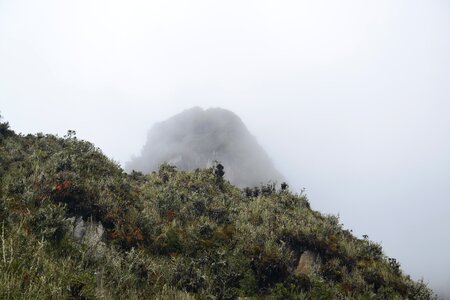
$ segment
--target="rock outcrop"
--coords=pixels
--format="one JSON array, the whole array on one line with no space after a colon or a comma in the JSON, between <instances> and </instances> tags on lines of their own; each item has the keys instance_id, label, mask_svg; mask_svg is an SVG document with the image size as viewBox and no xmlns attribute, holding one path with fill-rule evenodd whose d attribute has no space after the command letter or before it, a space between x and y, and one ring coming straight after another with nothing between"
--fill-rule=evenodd
<instances>
[{"instance_id":1,"label":"rock outcrop","mask_svg":"<svg viewBox=\"0 0 450 300\"><path fill-rule=\"evenodd\" d=\"M298 262L295 272L298 275L302 274L306 274L308 275L312 273L317 269L319 269L320 263L320 258L317 253L315 253L311 251L304 251L301 255Z\"/></svg>"},{"instance_id":2,"label":"rock outcrop","mask_svg":"<svg viewBox=\"0 0 450 300\"><path fill-rule=\"evenodd\" d=\"M262 183L283 181L283 177L275 168L269 157L248 130L240 118L230 111L218 108L205 110L198 108L191 108L163 122L157 124L149 131L147 141L143 148L140 156L131 160L126 167L127 171L135 170L145 172L155 171L162 163L166 162L182 170L189 170L213 166L214 161L220 161L225 167L225 178L232 183L241 187L252 186L257 186Z\"/></svg>"}]
</instances>

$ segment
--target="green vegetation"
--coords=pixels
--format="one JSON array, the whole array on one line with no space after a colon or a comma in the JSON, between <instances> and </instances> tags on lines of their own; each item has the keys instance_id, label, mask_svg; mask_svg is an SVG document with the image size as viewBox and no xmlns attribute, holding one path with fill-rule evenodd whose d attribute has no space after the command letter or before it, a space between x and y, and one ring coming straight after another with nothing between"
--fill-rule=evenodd
<instances>
[{"instance_id":1,"label":"green vegetation","mask_svg":"<svg viewBox=\"0 0 450 300\"><path fill-rule=\"evenodd\" d=\"M0 299L198 299L214 298L227 299L240 297L282 299L433 299L433 293L421 282L415 282L402 272L398 262L385 256L379 245L367 239L357 239L341 225L335 216L325 216L311 209L305 194L294 195L285 184L279 191L273 184L241 190L223 180L223 166L184 173L169 165L162 165L158 172L147 175L138 172L126 173L90 143L78 140L73 132L62 138L51 135L19 135L10 130L7 123L0 123Z\"/></svg>"}]
</instances>

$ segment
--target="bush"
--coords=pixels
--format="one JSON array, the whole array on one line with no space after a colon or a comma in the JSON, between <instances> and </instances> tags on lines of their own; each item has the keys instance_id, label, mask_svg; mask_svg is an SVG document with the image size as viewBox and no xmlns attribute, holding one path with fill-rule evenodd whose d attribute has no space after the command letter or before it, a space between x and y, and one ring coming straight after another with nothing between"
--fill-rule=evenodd
<instances>
[{"instance_id":1,"label":"bush","mask_svg":"<svg viewBox=\"0 0 450 300\"><path fill-rule=\"evenodd\" d=\"M55 204L49 203L39 208L35 214L31 218L29 222L30 227L35 234L40 238L42 238L52 243L59 244L68 232L71 221L66 218L66 213L65 206L60 204Z\"/></svg>"}]
</instances>

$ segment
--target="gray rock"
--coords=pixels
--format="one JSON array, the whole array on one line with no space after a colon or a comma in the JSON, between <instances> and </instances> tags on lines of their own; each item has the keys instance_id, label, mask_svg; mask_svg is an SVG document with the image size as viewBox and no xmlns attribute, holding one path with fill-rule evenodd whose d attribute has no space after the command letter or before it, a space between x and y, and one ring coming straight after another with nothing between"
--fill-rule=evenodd
<instances>
[{"instance_id":1,"label":"gray rock","mask_svg":"<svg viewBox=\"0 0 450 300\"><path fill-rule=\"evenodd\" d=\"M318 269L320 265L320 258L318 254L314 252L310 251L304 251L301 255L298 262L297 266L295 270L295 274L299 275L302 274L310 274L318 270Z\"/></svg>"},{"instance_id":2,"label":"gray rock","mask_svg":"<svg viewBox=\"0 0 450 300\"><path fill-rule=\"evenodd\" d=\"M82 217L78 217L76 220L73 231L73 235L76 240L81 241L83 238L85 234L86 230L84 221Z\"/></svg>"},{"instance_id":3,"label":"gray rock","mask_svg":"<svg viewBox=\"0 0 450 300\"><path fill-rule=\"evenodd\" d=\"M156 171L162 163L167 162L182 170L190 170L209 167L213 165L215 160L225 165L225 179L240 187L252 186L258 186L262 183L285 181L283 176L277 171L269 157L259 144L254 136L252 136L240 118L230 111L218 108L205 110L198 107L185 111L163 122L155 124L149 132L147 140L139 157L133 159L124 167L128 171L135 170L145 172Z\"/></svg>"},{"instance_id":4,"label":"gray rock","mask_svg":"<svg viewBox=\"0 0 450 300\"><path fill-rule=\"evenodd\" d=\"M101 222L96 222L92 220L84 221L82 217L78 217L77 219L73 218L74 225L73 228L73 235L75 239L91 247L96 245L101 242L104 232L104 228Z\"/></svg>"}]
</instances>

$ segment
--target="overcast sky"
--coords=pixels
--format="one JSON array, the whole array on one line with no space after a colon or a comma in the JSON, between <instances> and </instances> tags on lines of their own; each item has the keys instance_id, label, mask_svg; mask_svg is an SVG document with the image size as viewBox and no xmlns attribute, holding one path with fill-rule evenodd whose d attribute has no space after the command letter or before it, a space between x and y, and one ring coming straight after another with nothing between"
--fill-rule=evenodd
<instances>
[{"instance_id":1,"label":"overcast sky","mask_svg":"<svg viewBox=\"0 0 450 300\"><path fill-rule=\"evenodd\" d=\"M0 0L0 111L15 131L26 133L46 132L64 135L68 129L76 130L79 138L90 140L112 158L123 164L143 147L148 129L155 123L193 106L228 108L240 116L296 191L305 188L314 209L340 215L342 222L359 236L365 234L382 244L387 254L400 260L403 269L415 278L425 277L432 287L440 289L450 285L450 117L450 2L446 0L308 1L233 1L171 1L104 0L52 1Z\"/></svg>"}]
</instances>

